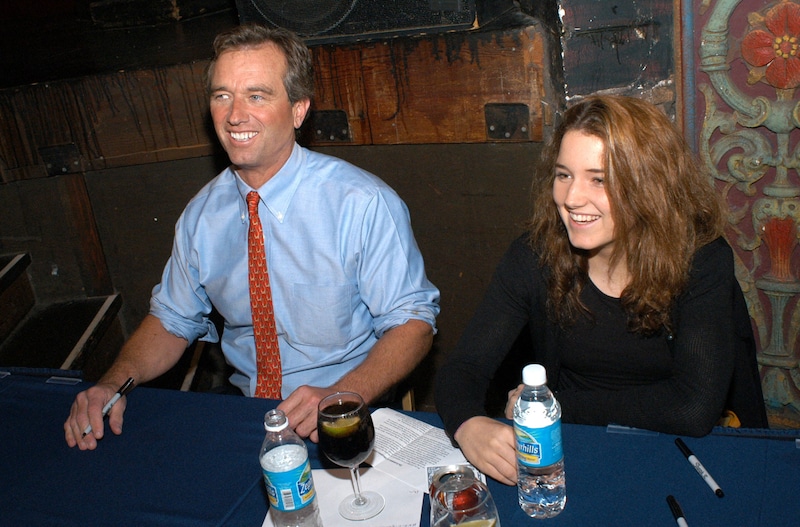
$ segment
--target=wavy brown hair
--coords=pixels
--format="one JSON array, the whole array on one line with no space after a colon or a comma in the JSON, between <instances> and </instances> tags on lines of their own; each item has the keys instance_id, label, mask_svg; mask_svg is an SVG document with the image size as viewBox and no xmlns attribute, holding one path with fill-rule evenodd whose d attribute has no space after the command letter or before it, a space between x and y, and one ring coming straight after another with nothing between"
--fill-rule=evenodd
<instances>
[{"instance_id":1,"label":"wavy brown hair","mask_svg":"<svg viewBox=\"0 0 800 527\"><path fill-rule=\"evenodd\" d=\"M654 333L662 327L670 328L670 307L686 285L692 256L698 249L721 235L725 224L724 204L680 133L663 112L650 103L634 98L615 96L593 96L580 101L566 111L550 142L544 147L534 184L534 212L530 222L531 242L541 261L550 271L548 287L549 311L562 326L570 325L579 314L588 311L580 300L580 294L588 279L588 256L586 251L573 248L552 196L556 162L564 135L571 130L598 137L604 145L605 188L608 195L615 226L612 263L624 260L632 278L619 299L628 315L629 330L646 335Z\"/></svg>"}]
</instances>

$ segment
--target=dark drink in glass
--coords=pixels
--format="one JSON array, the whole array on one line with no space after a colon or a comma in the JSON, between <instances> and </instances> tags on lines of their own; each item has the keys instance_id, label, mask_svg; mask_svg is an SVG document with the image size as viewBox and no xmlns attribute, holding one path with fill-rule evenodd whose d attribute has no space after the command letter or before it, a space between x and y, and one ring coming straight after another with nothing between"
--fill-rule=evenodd
<instances>
[{"instance_id":1,"label":"dark drink in glass","mask_svg":"<svg viewBox=\"0 0 800 527\"><path fill-rule=\"evenodd\" d=\"M384 509L385 501L381 495L373 491L361 492L358 467L370 454L374 446L375 432L369 409L360 395L352 392L338 392L322 399L318 405L317 426L320 450L334 463L350 469L351 481L355 492L340 503L339 512L342 517L351 520L362 520L376 516Z\"/></svg>"},{"instance_id":2,"label":"dark drink in glass","mask_svg":"<svg viewBox=\"0 0 800 527\"><path fill-rule=\"evenodd\" d=\"M327 407L322 411L326 414L344 416L331 421L322 421L322 426L318 429L320 446L330 460L341 466L348 467L356 466L365 460L373 448L375 436L370 414L364 417L351 414L357 407L357 403L344 401L340 404L334 404Z\"/></svg>"}]
</instances>

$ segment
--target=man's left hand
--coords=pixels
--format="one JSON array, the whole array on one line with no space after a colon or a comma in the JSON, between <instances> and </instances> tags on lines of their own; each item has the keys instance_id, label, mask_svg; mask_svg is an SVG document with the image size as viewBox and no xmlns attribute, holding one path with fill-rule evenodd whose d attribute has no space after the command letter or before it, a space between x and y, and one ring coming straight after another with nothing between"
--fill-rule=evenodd
<instances>
[{"instance_id":1,"label":"man's left hand","mask_svg":"<svg viewBox=\"0 0 800 527\"><path fill-rule=\"evenodd\" d=\"M313 443L318 443L317 422L317 418L318 404L323 398L336 392L338 390L331 388L321 388L304 385L299 387L288 397L279 404L277 408L283 411L286 415L290 425L301 438L309 438Z\"/></svg>"}]
</instances>

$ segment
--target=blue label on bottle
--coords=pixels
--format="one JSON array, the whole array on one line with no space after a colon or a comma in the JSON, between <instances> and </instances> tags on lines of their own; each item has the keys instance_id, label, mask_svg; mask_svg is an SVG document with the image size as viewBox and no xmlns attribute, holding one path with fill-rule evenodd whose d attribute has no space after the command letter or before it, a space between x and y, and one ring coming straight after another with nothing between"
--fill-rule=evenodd
<instances>
[{"instance_id":1,"label":"blue label on bottle","mask_svg":"<svg viewBox=\"0 0 800 527\"><path fill-rule=\"evenodd\" d=\"M307 460L305 463L291 470L283 472L269 472L262 469L265 481L270 506L282 511L291 511L300 509L311 503L315 496L310 464Z\"/></svg>"},{"instance_id":2,"label":"blue label on bottle","mask_svg":"<svg viewBox=\"0 0 800 527\"><path fill-rule=\"evenodd\" d=\"M515 423L514 427L517 445L517 457L520 464L527 467L542 467L551 465L561 460L563 455L560 420L542 428L530 428Z\"/></svg>"}]
</instances>

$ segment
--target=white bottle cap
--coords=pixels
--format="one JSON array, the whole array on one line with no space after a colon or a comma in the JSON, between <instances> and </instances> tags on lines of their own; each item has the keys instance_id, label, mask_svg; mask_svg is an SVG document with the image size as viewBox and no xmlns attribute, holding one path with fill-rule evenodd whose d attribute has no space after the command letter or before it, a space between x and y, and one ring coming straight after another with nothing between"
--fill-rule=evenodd
<instances>
[{"instance_id":1,"label":"white bottle cap","mask_svg":"<svg viewBox=\"0 0 800 527\"><path fill-rule=\"evenodd\" d=\"M265 429L270 432L278 432L288 427L288 419L282 411L278 410L271 410L265 415L264 424Z\"/></svg>"},{"instance_id":2,"label":"white bottle cap","mask_svg":"<svg viewBox=\"0 0 800 527\"><path fill-rule=\"evenodd\" d=\"M524 367L522 371L522 380L525 385L532 386L541 386L547 383L546 369L540 364L531 364Z\"/></svg>"}]
</instances>

